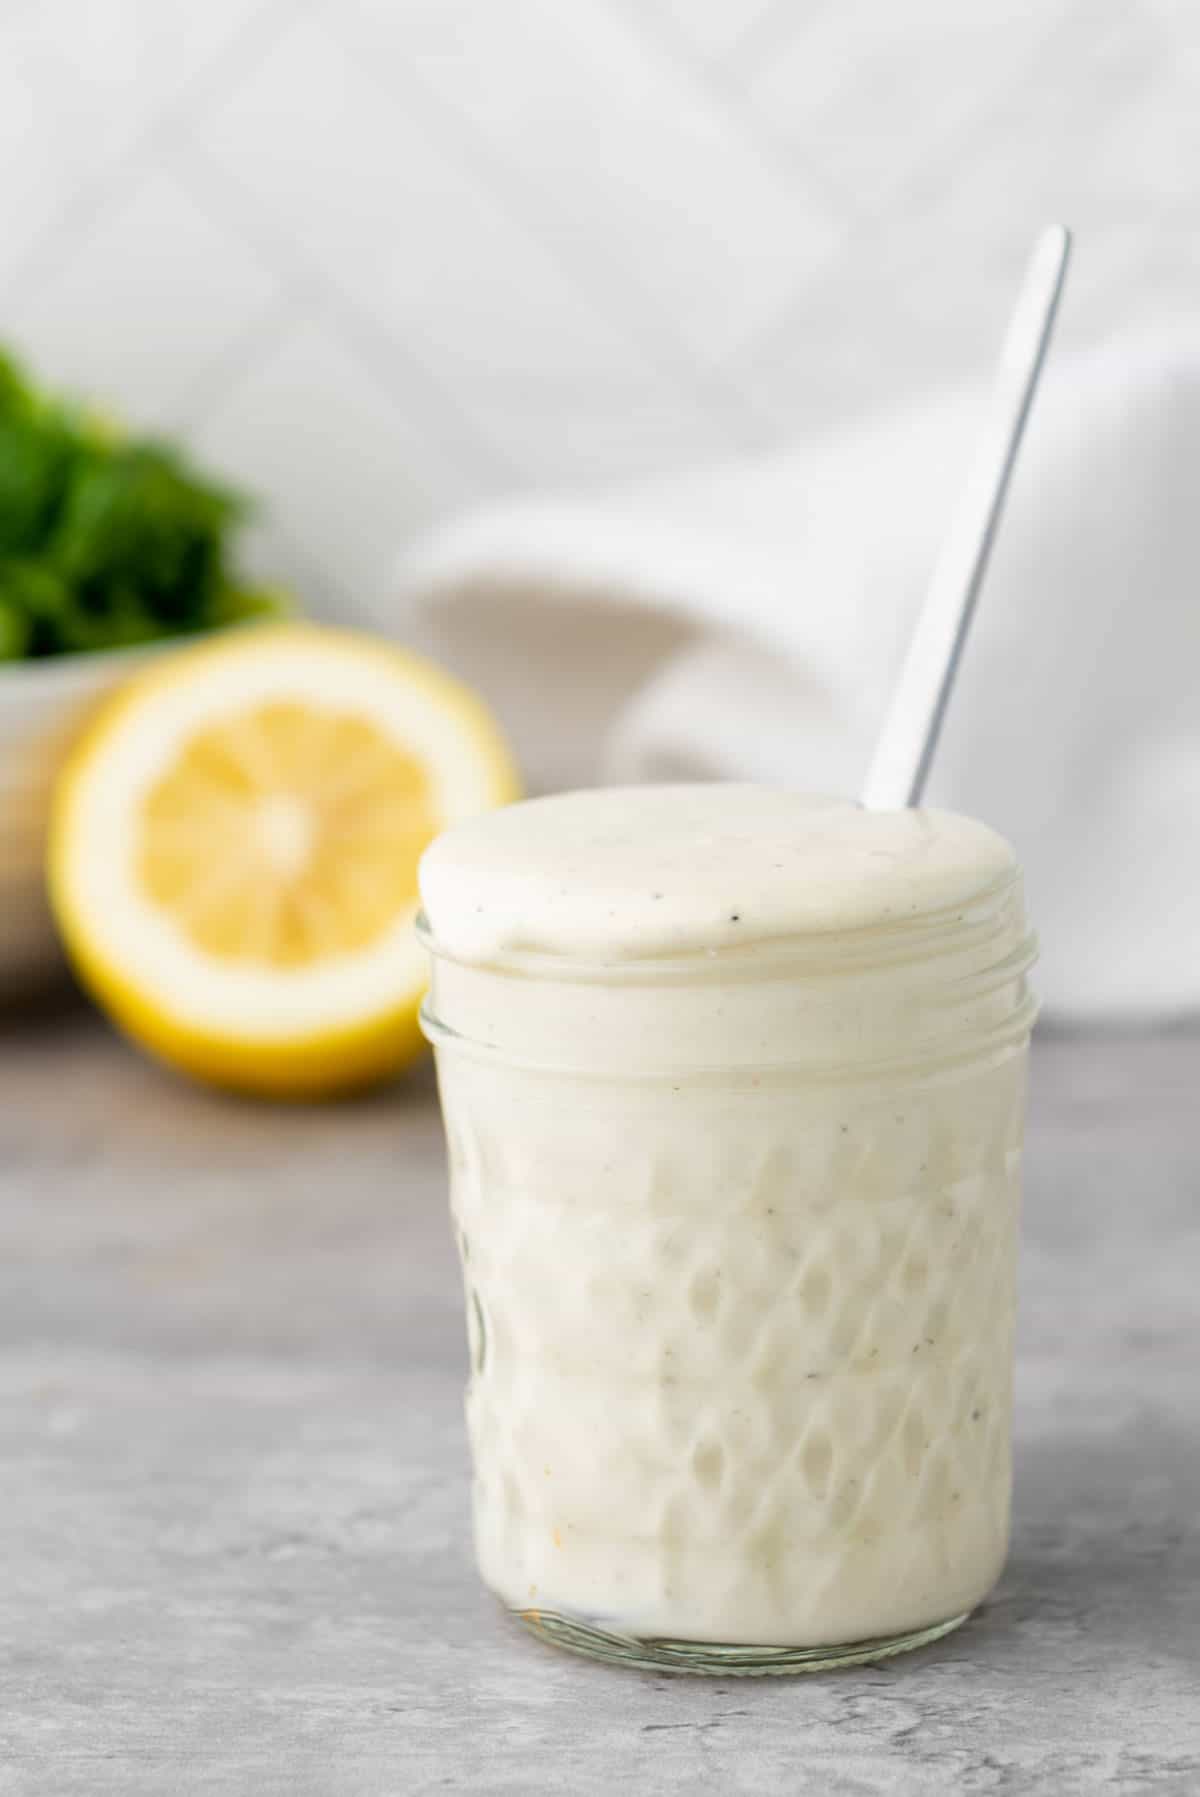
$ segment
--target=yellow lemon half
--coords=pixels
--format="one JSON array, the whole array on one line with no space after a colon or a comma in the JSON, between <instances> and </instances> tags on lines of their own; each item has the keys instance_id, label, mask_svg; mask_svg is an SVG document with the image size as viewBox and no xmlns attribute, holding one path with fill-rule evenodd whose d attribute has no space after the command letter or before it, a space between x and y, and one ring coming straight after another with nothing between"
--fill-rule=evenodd
<instances>
[{"instance_id":1,"label":"yellow lemon half","mask_svg":"<svg viewBox=\"0 0 1200 1797\"><path fill-rule=\"evenodd\" d=\"M378 640L314 626L288 625L234 631L158 663L123 689L88 730L58 784L48 862L51 899L67 948L85 982L128 1034L172 1064L232 1089L298 1097L337 1092L372 1082L404 1066L420 1049L417 1015L426 980L425 957L414 935L418 856L444 826L517 797L517 780L507 747L485 708L465 687L423 660Z\"/></svg>"}]
</instances>

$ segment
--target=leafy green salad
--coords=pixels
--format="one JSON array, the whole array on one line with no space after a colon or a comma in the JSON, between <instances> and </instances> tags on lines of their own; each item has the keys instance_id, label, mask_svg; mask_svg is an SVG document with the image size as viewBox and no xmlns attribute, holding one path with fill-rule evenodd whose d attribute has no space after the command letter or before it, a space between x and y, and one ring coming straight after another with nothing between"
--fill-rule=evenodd
<instances>
[{"instance_id":1,"label":"leafy green salad","mask_svg":"<svg viewBox=\"0 0 1200 1797\"><path fill-rule=\"evenodd\" d=\"M119 647L203 630L285 608L279 592L242 583L230 569L228 543L248 509L241 495L200 475L177 449L154 441L124 436L87 410L39 389L11 358L0 352L0 662Z\"/></svg>"}]
</instances>

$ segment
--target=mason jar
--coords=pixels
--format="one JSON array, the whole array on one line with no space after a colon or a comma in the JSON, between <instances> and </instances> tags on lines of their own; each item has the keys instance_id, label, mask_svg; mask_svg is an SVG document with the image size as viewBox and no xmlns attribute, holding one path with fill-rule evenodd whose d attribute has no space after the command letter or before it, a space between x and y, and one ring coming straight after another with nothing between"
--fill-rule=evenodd
<instances>
[{"instance_id":1,"label":"mason jar","mask_svg":"<svg viewBox=\"0 0 1200 1797\"><path fill-rule=\"evenodd\" d=\"M436 1051L471 1346L467 1413L474 1468L474 1534L482 1579L533 1631L564 1646L639 1666L727 1673L792 1671L875 1659L936 1638L961 1623L997 1581L1008 1545L1014 1279L1033 949L1015 865L965 900L872 923L651 958L587 959L521 948L465 957L421 922L433 969L424 1025Z\"/></svg>"}]
</instances>

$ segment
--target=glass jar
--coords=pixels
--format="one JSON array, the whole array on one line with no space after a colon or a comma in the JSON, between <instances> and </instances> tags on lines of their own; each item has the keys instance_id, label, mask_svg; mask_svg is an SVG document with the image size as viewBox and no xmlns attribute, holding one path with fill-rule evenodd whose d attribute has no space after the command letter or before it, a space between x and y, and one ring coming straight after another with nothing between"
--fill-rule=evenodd
<instances>
[{"instance_id":1,"label":"glass jar","mask_svg":"<svg viewBox=\"0 0 1200 1797\"><path fill-rule=\"evenodd\" d=\"M433 970L424 1026L436 1049L472 1354L467 1410L475 1470L475 1537L482 1578L533 1630L568 1647L640 1666L715 1672L783 1672L876 1659L947 1633L988 1593L1003 1566L1008 1538L1014 1273L1033 946L1015 873L969 904L880 926L666 960L597 965L517 953L480 965L454 959L424 930Z\"/></svg>"}]
</instances>

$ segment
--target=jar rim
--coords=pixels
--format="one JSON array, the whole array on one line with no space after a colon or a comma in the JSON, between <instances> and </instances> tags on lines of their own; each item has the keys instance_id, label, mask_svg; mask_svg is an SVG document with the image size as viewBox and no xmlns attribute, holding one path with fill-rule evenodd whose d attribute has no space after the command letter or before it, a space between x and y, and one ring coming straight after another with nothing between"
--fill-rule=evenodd
<instances>
[{"instance_id":1,"label":"jar rim","mask_svg":"<svg viewBox=\"0 0 1200 1797\"><path fill-rule=\"evenodd\" d=\"M690 1083L727 1086L732 1082L755 1089L790 1083L800 1076L808 1083L832 1085L858 1083L894 1076L899 1070L911 1075L948 1074L985 1060L1006 1056L1026 1046L1040 1010L1036 998L1027 992L1008 1020L965 1048L932 1048L859 1062L828 1060L824 1062L791 1059L655 1065L649 1066L578 1064L524 1055L462 1033L438 1018L427 999L419 1012L421 1032L436 1051L450 1049L473 1060L564 1080L581 1079L616 1083L671 1084L685 1078Z\"/></svg>"}]
</instances>

